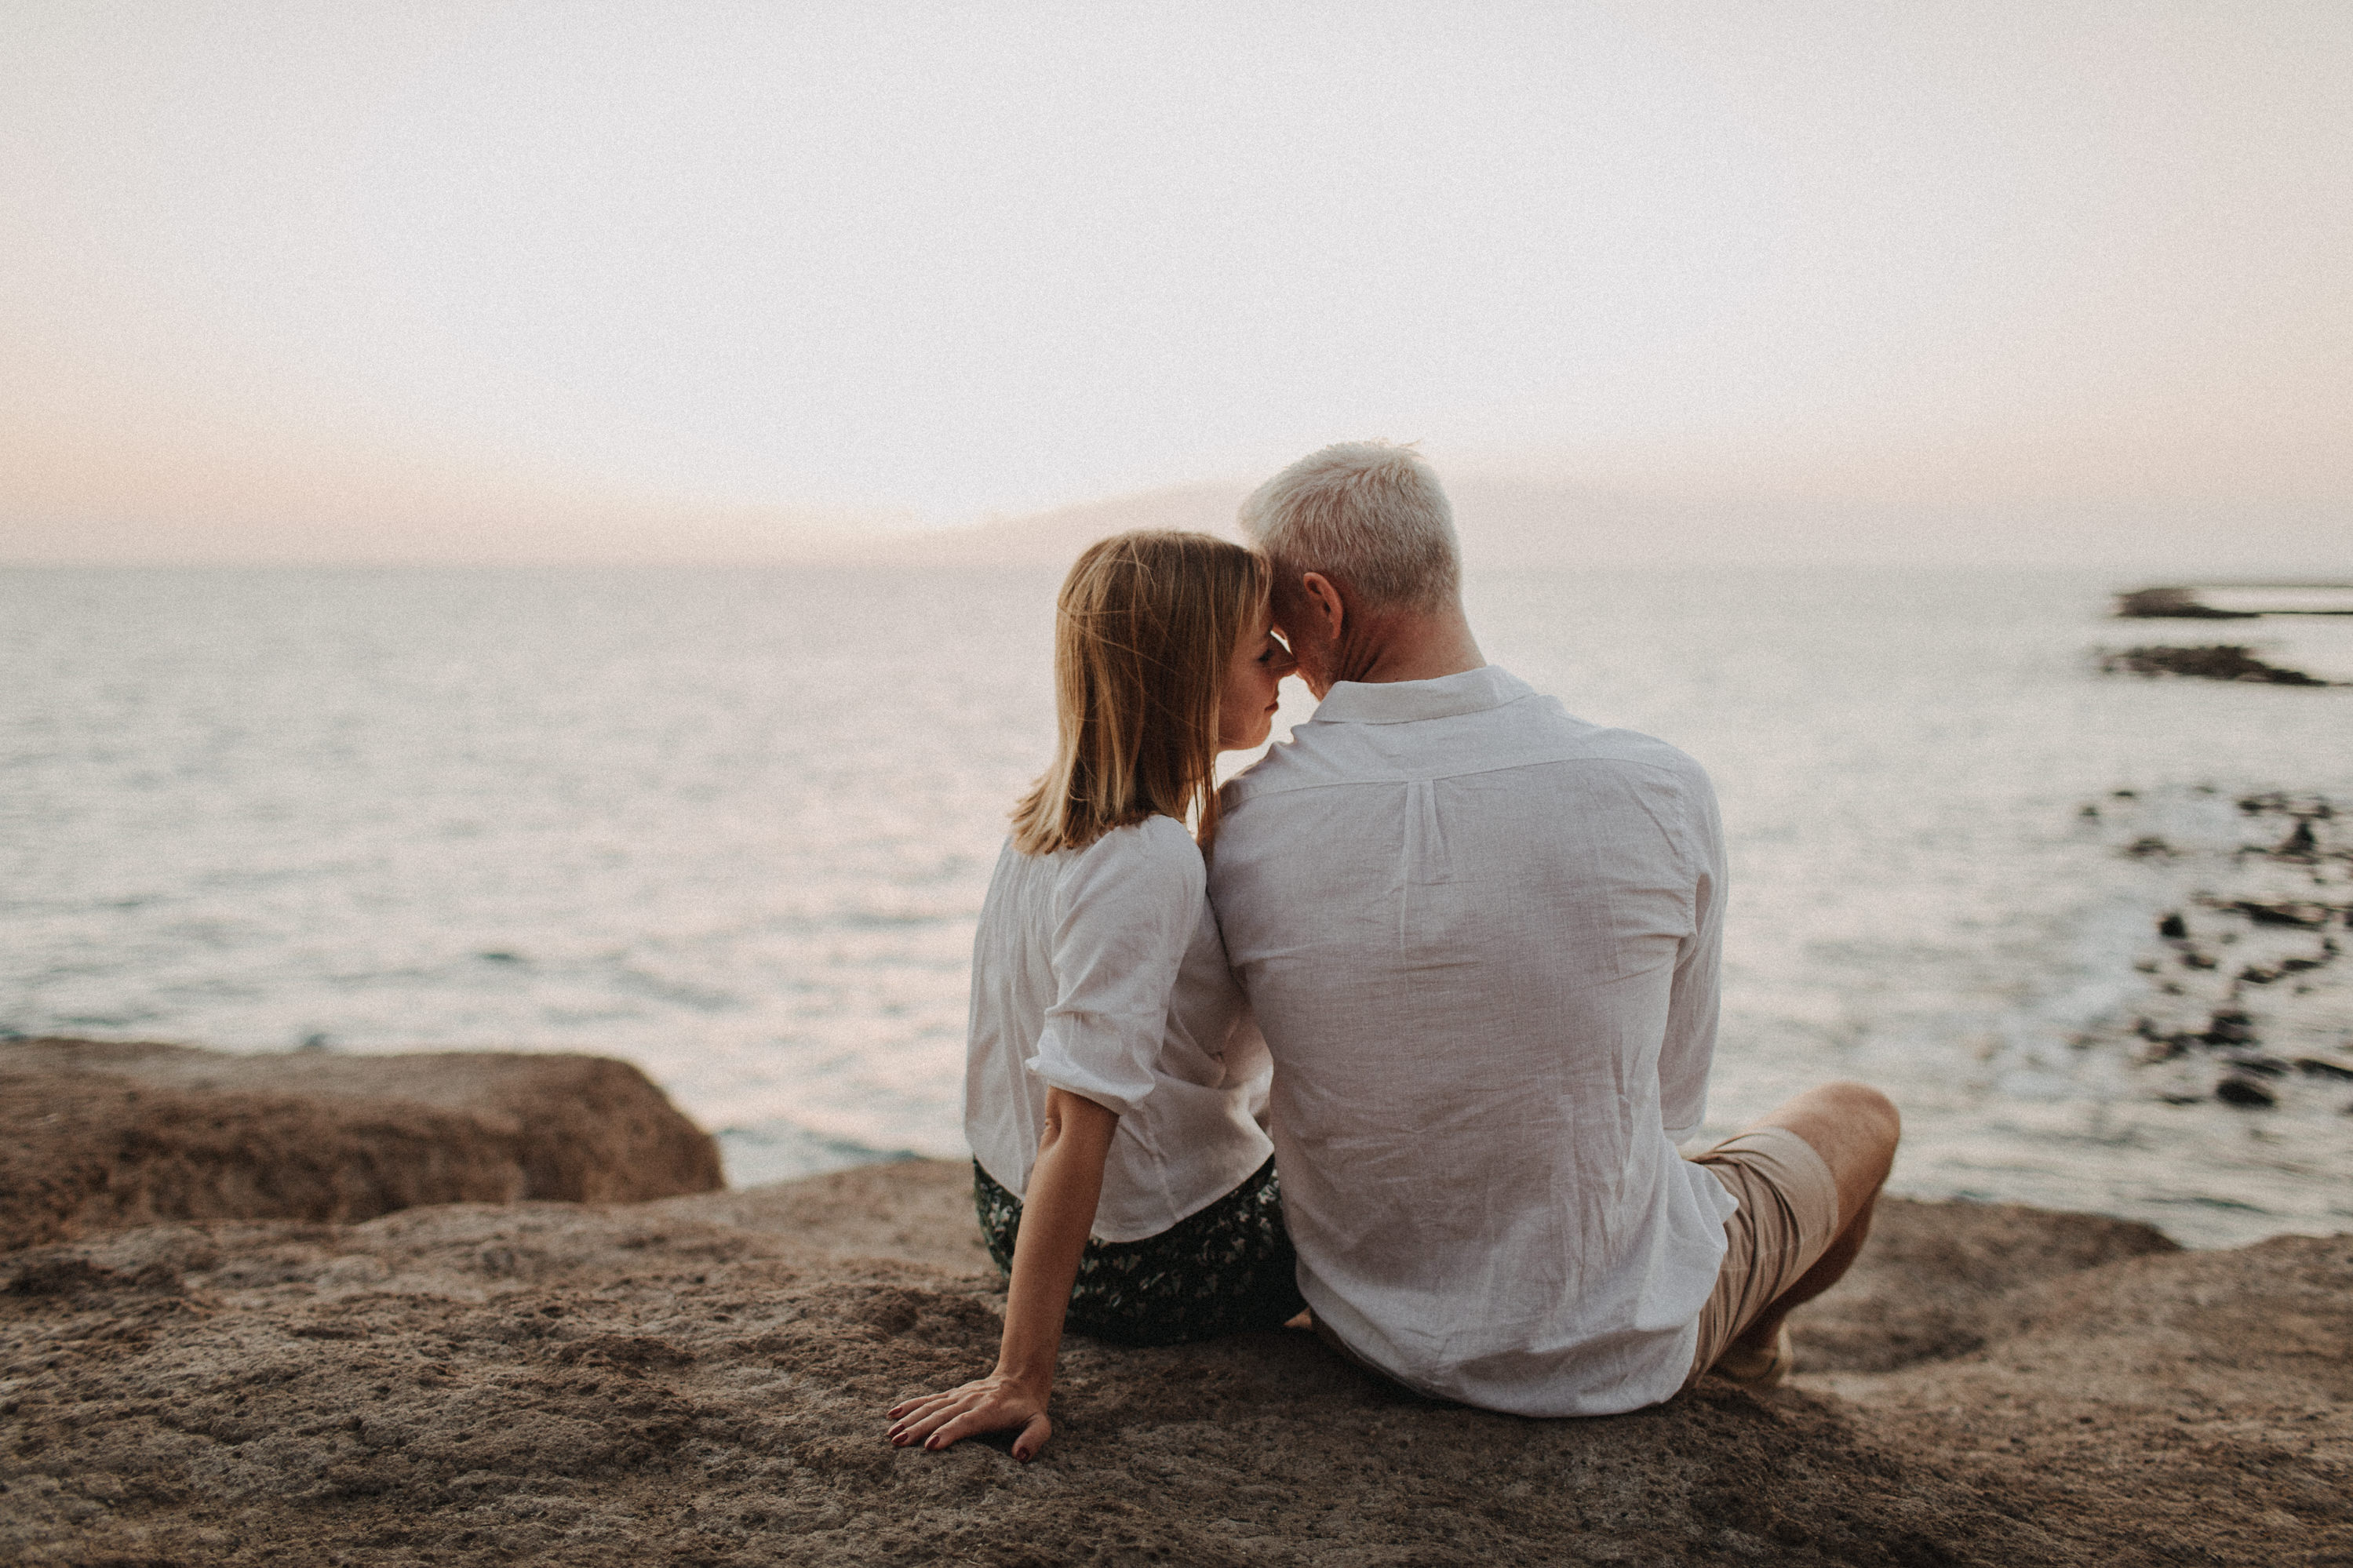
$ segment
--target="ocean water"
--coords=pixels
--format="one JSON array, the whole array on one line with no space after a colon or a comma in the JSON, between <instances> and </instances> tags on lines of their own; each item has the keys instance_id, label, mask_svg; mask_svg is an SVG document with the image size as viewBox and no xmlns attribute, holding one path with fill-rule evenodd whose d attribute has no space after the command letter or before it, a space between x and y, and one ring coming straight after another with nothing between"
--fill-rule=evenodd
<instances>
[{"instance_id":1,"label":"ocean water","mask_svg":"<svg viewBox=\"0 0 2353 1568\"><path fill-rule=\"evenodd\" d=\"M270 1049L564 1048L628 1058L722 1138L733 1180L745 1184L903 1152L956 1155L969 940L1008 807L1049 748L1050 575L1018 570L0 571L0 1028ZM2114 581L2064 573L1653 572L1474 574L1468 595L1488 656L1588 716L1665 736L1707 765L1723 798L1734 871L1725 1013L1710 1119L1725 1131L1822 1077L1861 1077L1888 1089L1907 1116L1895 1188L2144 1216L2194 1244L2353 1226L2353 1087L2256 1111L2162 1092L2122 1039L2148 987L2157 918L2197 892L2198 865L2119 852L2137 818L2274 788L2353 803L2353 691L2101 677L2089 650L2153 641L2250 641L2275 661L2353 676L2353 620L2126 624L2101 619ZM2319 1048L2353 1052L2353 1017L2321 1015Z\"/></svg>"}]
</instances>

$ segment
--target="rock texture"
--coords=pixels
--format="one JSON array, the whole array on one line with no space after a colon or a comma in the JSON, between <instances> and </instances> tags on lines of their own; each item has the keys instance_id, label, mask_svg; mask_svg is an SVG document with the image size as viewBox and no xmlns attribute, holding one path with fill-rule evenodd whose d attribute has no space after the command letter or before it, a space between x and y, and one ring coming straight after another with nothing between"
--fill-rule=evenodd
<instances>
[{"instance_id":1,"label":"rock texture","mask_svg":"<svg viewBox=\"0 0 2353 1568\"><path fill-rule=\"evenodd\" d=\"M444 1053L396 1056L232 1055L176 1046L37 1039L0 1042L0 1247L15 1247L166 1220L249 1218L356 1222L420 1204L521 1200L630 1201L713 1190L722 1184L716 1146L632 1066L607 1058L564 1055Z\"/></svg>"},{"instance_id":2,"label":"rock texture","mask_svg":"<svg viewBox=\"0 0 2353 1568\"><path fill-rule=\"evenodd\" d=\"M1305 1333L1268 1333L1167 1351L1066 1345L1053 1442L1026 1468L983 1442L935 1455L885 1445L885 1406L987 1366L1003 1299L975 1238L966 1166L912 1161L765 1189L607 1208L531 1204L413 1208L358 1225L218 1222L156 1226L0 1258L0 1561L37 1563L2346 1563L2353 1540L2353 1238L2284 1238L2236 1252L2183 1253L2141 1225L2014 1208L1889 1202L1857 1273L1805 1315L1794 1384L1755 1397L1713 1381L1663 1407L1604 1421L1532 1421L1425 1403L1341 1363Z\"/></svg>"}]
</instances>

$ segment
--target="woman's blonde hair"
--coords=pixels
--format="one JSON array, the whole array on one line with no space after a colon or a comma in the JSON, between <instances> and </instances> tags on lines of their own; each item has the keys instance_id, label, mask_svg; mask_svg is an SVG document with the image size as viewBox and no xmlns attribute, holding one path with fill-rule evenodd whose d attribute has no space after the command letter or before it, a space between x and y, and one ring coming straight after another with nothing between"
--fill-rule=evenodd
<instances>
[{"instance_id":1,"label":"woman's blonde hair","mask_svg":"<svg viewBox=\"0 0 2353 1568\"><path fill-rule=\"evenodd\" d=\"M1134 531L1100 541L1082 552L1060 590L1054 657L1059 733L1055 761L1012 811L1013 845L1031 856L1085 847L1111 829L1162 814L1193 824L1205 845L1214 834L1218 807L1214 772L1224 672L1246 626L1263 610L1269 585L1268 568L1257 553L1198 531Z\"/></svg>"}]
</instances>

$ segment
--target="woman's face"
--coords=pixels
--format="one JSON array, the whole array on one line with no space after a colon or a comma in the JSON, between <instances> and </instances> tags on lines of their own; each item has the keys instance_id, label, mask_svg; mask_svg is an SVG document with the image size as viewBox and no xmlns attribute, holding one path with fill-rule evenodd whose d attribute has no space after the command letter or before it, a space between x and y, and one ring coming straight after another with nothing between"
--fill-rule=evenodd
<instances>
[{"instance_id":1,"label":"woman's face","mask_svg":"<svg viewBox=\"0 0 2353 1568\"><path fill-rule=\"evenodd\" d=\"M1290 651L1273 634L1271 614L1262 610L1245 628L1227 666L1219 708L1218 750L1222 751L1254 749L1267 740L1277 704L1279 681L1297 668Z\"/></svg>"}]
</instances>

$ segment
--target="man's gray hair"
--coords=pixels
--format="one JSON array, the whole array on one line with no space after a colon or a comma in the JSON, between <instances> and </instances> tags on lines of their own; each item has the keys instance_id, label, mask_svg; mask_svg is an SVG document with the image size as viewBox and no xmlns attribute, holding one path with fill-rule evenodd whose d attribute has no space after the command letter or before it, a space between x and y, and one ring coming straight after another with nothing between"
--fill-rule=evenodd
<instances>
[{"instance_id":1,"label":"man's gray hair","mask_svg":"<svg viewBox=\"0 0 2353 1568\"><path fill-rule=\"evenodd\" d=\"M1460 593L1460 552L1450 504L1433 471L1411 447L1372 441L1335 444L1297 461L1254 490L1241 504L1240 521L1245 534L1287 574L1315 571L1342 584L1369 605L1427 611L1441 609Z\"/></svg>"}]
</instances>

